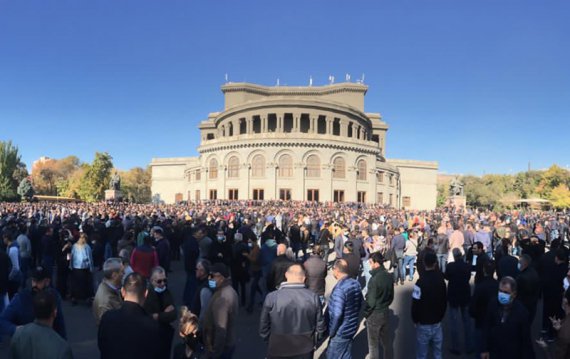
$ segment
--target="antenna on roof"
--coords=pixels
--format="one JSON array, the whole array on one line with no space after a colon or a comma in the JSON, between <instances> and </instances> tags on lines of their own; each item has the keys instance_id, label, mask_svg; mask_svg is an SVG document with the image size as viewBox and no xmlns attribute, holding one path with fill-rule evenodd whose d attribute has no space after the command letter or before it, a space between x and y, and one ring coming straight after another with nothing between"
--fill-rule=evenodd
<instances>
[{"instance_id":1,"label":"antenna on roof","mask_svg":"<svg viewBox=\"0 0 570 359\"><path fill-rule=\"evenodd\" d=\"M328 80L329 80L329 84L333 84L334 83L334 79L335 79L333 75L329 75Z\"/></svg>"},{"instance_id":2,"label":"antenna on roof","mask_svg":"<svg viewBox=\"0 0 570 359\"><path fill-rule=\"evenodd\" d=\"M225 73L225 82L228 83L228 80L229 78L227 73Z\"/></svg>"},{"instance_id":3,"label":"antenna on roof","mask_svg":"<svg viewBox=\"0 0 570 359\"><path fill-rule=\"evenodd\" d=\"M312 86L313 84L313 79L311 75L310 74L309 81L309 86Z\"/></svg>"},{"instance_id":4,"label":"antenna on roof","mask_svg":"<svg viewBox=\"0 0 570 359\"><path fill-rule=\"evenodd\" d=\"M278 78L277 77L276 86L280 86L280 79Z\"/></svg>"},{"instance_id":5,"label":"antenna on roof","mask_svg":"<svg viewBox=\"0 0 570 359\"><path fill-rule=\"evenodd\" d=\"M351 79L350 74L347 73L345 76L345 78L346 82L350 82L350 77Z\"/></svg>"},{"instance_id":6,"label":"antenna on roof","mask_svg":"<svg viewBox=\"0 0 570 359\"><path fill-rule=\"evenodd\" d=\"M364 72L361 77L360 82L362 85L364 82L365 76Z\"/></svg>"}]
</instances>

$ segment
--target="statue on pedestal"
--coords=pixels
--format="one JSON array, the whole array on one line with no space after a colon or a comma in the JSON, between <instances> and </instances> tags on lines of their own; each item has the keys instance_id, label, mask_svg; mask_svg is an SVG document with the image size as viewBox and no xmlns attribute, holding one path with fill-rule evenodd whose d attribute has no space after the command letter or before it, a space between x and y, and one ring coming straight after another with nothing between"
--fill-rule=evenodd
<instances>
[{"instance_id":1,"label":"statue on pedestal","mask_svg":"<svg viewBox=\"0 0 570 359\"><path fill-rule=\"evenodd\" d=\"M456 177L451 181L450 186L450 195L453 196L464 196L464 184Z\"/></svg>"},{"instance_id":2,"label":"statue on pedestal","mask_svg":"<svg viewBox=\"0 0 570 359\"><path fill-rule=\"evenodd\" d=\"M110 187L109 189L118 191L120 190L121 180L119 175L118 172L115 172L110 181Z\"/></svg>"}]
</instances>

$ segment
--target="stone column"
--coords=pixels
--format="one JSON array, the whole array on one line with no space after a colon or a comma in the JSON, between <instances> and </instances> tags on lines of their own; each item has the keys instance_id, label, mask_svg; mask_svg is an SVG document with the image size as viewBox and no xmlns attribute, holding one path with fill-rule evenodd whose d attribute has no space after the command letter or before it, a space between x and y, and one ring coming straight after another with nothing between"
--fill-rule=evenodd
<instances>
[{"instance_id":1,"label":"stone column","mask_svg":"<svg viewBox=\"0 0 570 359\"><path fill-rule=\"evenodd\" d=\"M293 116L293 128L292 132L299 132L300 128L299 129L300 117L300 113L294 113Z\"/></svg>"},{"instance_id":2,"label":"stone column","mask_svg":"<svg viewBox=\"0 0 570 359\"><path fill-rule=\"evenodd\" d=\"M249 117L247 118L246 119L246 132L248 135L252 133L253 123L253 117Z\"/></svg>"},{"instance_id":3,"label":"stone column","mask_svg":"<svg viewBox=\"0 0 570 359\"><path fill-rule=\"evenodd\" d=\"M341 137L347 137L348 133L348 123L346 119L342 119L341 117L340 126L340 133Z\"/></svg>"},{"instance_id":4,"label":"stone column","mask_svg":"<svg viewBox=\"0 0 570 359\"><path fill-rule=\"evenodd\" d=\"M326 121L326 134L328 135L332 135L332 127L333 119L327 116Z\"/></svg>"},{"instance_id":5,"label":"stone column","mask_svg":"<svg viewBox=\"0 0 570 359\"><path fill-rule=\"evenodd\" d=\"M279 115L277 118L277 132L279 133L283 133L283 115Z\"/></svg>"},{"instance_id":6,"label":"stone column","mask_svg":"<svg viewBox=\"0 0 570 359\"><path fill-rule=\"evenodd\" d=\"M315 116L310 117L310 126L309 133L316 133L316 129L315 125L317 121L318 116L314 115Z\"/></svg>"}]
</instances>

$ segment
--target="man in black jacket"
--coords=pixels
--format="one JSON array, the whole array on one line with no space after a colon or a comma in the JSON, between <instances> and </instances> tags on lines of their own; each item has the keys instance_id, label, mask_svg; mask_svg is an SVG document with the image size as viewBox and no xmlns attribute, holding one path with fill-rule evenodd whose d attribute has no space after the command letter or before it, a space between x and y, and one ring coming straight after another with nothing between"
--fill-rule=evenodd
<instances>
[{"instance_id":1,"label":"man in black jacket","mask_svg":"<svg viewBox=\"0 0 570 359\"><path fill-rule=\"evenodd\" d=\"M497 299L492 299L489 303L489 307L484 322L483 328L482 359L506 358L531 359L535 357L530 334L530 322L528 318L528 313L523 304L517 298L517 283L512 277L504 277L499 284L499 291Z\"/></svg>"},{"instance_id":2,"label":"man in black jacket","mask_svg":"<svg viewBox=\"0 0 570 359\"><path fill-rule=\"evenodd\" d=\"M277 256L272 263L270 272L267 278L267 286L268 292L274 291L279 288L280 284L285 281L285 274L290 266L293 262L289 260L286 256L286 252L287 248L285 244L279 244L277 247Z\"/></svg>"},{"instance_id":3,"label":"man in black jacket","mask_svg":"<svg viewBox=\"0 0 570 359\"><path fill-rule=\"evenodd\" d=\"M548 341L552 341L555 335L550 318L555 317L560 319L564 317L564 313L560 305L563 297L563 281L566 276L568 269L568 257L564 249L559 247L560 239L552 240L551 250L543 255L540 260L539 271L542 286L543 296L542 331L541 335L544 340Z\"/></svg>"},{"instance_id":4,"label":"man in black jacket","mask_svg":"<svg viewBox=\"0 0 570 359\"><path fill-rule=\"evenodd\" d=\"M476 354L480 354L482 350L483 325L488 309L489 302L497 297L498 289L498 281L493 276L495 269L494 262L488 261L483 268L483 278L475 287L469 306L469 314L474 319L475 323L474 339L475 343Z\"/></svg>"},{"instance_id":5,"label":"man in black jacket","mask_svg":"<svg viewBox=\"0 0 570 359\"><path fill-rule=\"evenodd\" d=\"M520 272L516 280L517 282L518 292L517 296L521 303L526 307L528 314L529 324L532 324L536 313L537 305L540 295L541 286L540 279L537 272L531 265L532 260L530 256L524 253L519 260Z\"/></svg>"},{"instance_id":6,"label":"man in black jacket","mask_svg":"<svg viewBox=\"0 0 570 359\"><path fill-rule=\"evenodd\" d=\"M499 280L506 276L509 276L515 278L517 277L519 272L518 269L518 262L517 258L509 254L510 252L510 245L508 240L503 240L502 248L501 252L503 253L500 258L497 262L497 276Z\"/></svg>"},{"instance_id":7,"label":"man in black jacket","mask_svg":"<svg viewBox=\"0 0 570 359\"><path fill-rule=\"evenodd\" d=\"M448 281L448 300L450 312L451 345L450 352L455 355L460 355L459 344L459 322L462 321L465 341L465 352L469 353L473 351L472 336L472 326L471 319L468 314L468 306L471 294L471 288L469 283L471 276L470 266L463 260L461 251L457 248L454 248L452 253L454 258L454 262L447 264L445 277Z\"/></svg>"},{"instance_id":8,"label":"man in black jacket","mask_svg":"<svg viewBox=\"0 0 570 359\"><path fill-rule=\"evenodd\" d=\"M483 277L483 268L486 262L490 260L488 256L485 252L483 243L479 242L475 242L472 247L471 251L467 254L466 258L467 262L471 265L471 270L475 272L475 284L479 283Z\"/></svg>"},{"instance_id":9,"label":"man in black jacket","mask_svg":"<svg viewBox=\"0 0 570 359\"><path fill-rule=\"evenodd\" d=\"M435 254L427 252L424 257L425 273L419 278L414 287L412 295L413 299L411 309L412 319L416 327L417 335L417 358L426 358L430 345L432 348L434 357L438 358L442 358L442 348L443 336L441 322L445 314L447 303L447 295L446 286L443 274L436 267L437 258Z\"/></svg>"},{"instance_id":10,"label":"man in black jacket","mask_svg":"<svg viewBox=\"0 0 570 359\"><path fill-rule=\"evenodd\" d=\"M139 273L131 273L125 279L121 292L124 298L123 306L119 309L107 311L103 316L99 325L98 338L98 346L101 353L101 358L110 359L136 358L141 359L155 359L160 358L160 335L158 323L147 315L142 305L147 295L147 288L145 279Z\"/></svg>"}]
</instances>

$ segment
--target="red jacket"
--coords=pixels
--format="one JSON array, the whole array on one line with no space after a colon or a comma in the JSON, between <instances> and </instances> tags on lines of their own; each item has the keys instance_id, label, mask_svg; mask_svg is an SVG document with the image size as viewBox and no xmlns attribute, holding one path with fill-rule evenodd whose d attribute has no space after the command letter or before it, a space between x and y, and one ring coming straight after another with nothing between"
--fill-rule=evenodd
<instances>
[{"instance_id":1,"label":"red jacket","mask_svg":"<svg viewBox=\"0 0 570 359\"><path fill-rule=\"evenodd\" d=\"M144 245L135 248L133 252L130 259L130 263L133 271L138 273L148 279L151 274L151 270L155 267L159 265L158 256L156 251L154 248Z\"/></svg>"}]
</instances>

